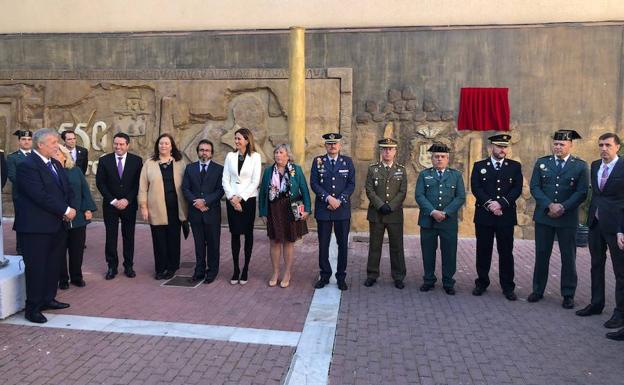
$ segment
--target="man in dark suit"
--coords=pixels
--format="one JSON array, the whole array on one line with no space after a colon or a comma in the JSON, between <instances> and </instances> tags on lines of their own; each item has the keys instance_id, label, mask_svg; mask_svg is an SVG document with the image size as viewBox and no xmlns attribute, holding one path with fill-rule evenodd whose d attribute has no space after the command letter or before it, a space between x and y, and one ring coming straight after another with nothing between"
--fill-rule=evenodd
<instances>
[{"instance_id":1,"label":"man in dark suit","mask_svg":"<svg viewBox=\"0 0 624 385\"><path fill-rule=\"evenodd\" d=\"M63 167L53 156L58 150L58 134L52 129L42 128L33 135L34 153L18 165L16 178L19 195L17 203L18 210L15 220L15 227L23 249L23 258L25 265L26 293L26 303L25 316L27 320L36 323L44 323L48 321L41 311L46 310L66 309L70 305L55 300L59 273L59 264L66 250L66 228L63 222L73 220L76 215L76 210L72 208L73 194Z\"/></svg>"},{"instance_id":2,"label":"man in dark suit","mask_svg":"<svg viewBox=\"0 0 624 385\"><path fill-rule=\"evenodd\" d=\"M576 235L579 221L578 216L578 207L585 201L588 190L588 171L586 162L579 158L571 155L572 144L574 139L581 139L580 135L575 130L558 130L553 137L553 154L539 158L535 163L530 183L531 192L536 202L536 206L533 218L535 222L535 267L533 277L533 289L527 300L531 302L536 302L542 299L548 279L549 264L555 236L557 237L561 258L561 294L563 298L562 307L571 310L574 306L574 298L577 282L577 278L575 262L576 258Z\"/></svg>"},{"instance_id":3,"label":"man in dark suit","mask_svg":"<svg viewBox=\"0 0 624 385\"><path fill-rule=\"evenodd\" d=\"M182 185L182 190L185 198L188 202L188 219L191 224L195 246L196 264L194 273L190 281L195 282L202 280L207 284L211 283L215 280L219 269L220 249L221 211L220 199L224 194L222 183L223 166L211 161L213 154L213 142L203 138L198 144L196 149L199 160L190 164L186 167Z\"/></svg>"},{"instance_id":4,"label":"man in dark suit","mask_svg":"<svg viewBox=\"0 0 624 385\"><path fill-rule=\"evenodd\" d=\"M624 211L622 211L620 215L621 215L621 225L618 233L617 234L617 240L619 249L624 251ZM606 333L606 337L610 339L620 341L624 341L624 327L619 330L614 332Z\"/></svg>"},{"instance_id":5,"label":"man in dark suit","mask_svg":"<svg viewBox=\"0 0 624 385\"><path fill-rule=\"evenodd\" d=\"M105 255L108 268L105 278L109 280L116 277L118 265L117 242L119 221L121 221L122 237L123 241L124 273L128 278L133 278L137 275L133 269L134 238L136 215L138 207L137 200L140 174L142 167L142 159L138 156L128 152L130 139L127 134L120 132L113 136L113 144L114 152L103 156L99 159L96 177L96 185L103 197L103 218L105 223L106 235Z\"/></svg>"},{"instance_id":6,"label":"man in dark suit","mask_svg":"<svg viewBox=\"0 0 624 385\"><path fill-rule=\"evenodd\" d=\"M77 145L77 140L75 132L71 130L66 130L61 133L61 138L62 138L74 161L76 166L80 168L85 175L88 167L88 150L85 148Z\"/></svg>"},{"instance_id":7,"label":"man in dark suit","mask_svg":"<svg viewBox=\"0 0 624 385\"><path fill-rule=\"evenodd\" d=\"M351 158L340 154L342 134L336 133L329 133L322 136L325 141L326 155L315 157L312 164L310 178L310 185L316 195L315 202L315 217L317 221L317 228L319 243L319 257L320 277L316 283L315 288L322 288L329 283L332 271L329 259L329 246L333 226L338 246L337 269L335 274L339 290L347 290L346 277L348 239L350 227L351 211L350 198L355 188L355 169Z\"/></svg>"},{"instance_id":8,"label":"man in dark suit","mask_svg":"<svg viewBox=\"0 0 624 385\"><path fill-rule=\"evenodd\" d=\"M514 239L514 227L517 223L516 202L522 191L523 178L520 163L506 158L509 148L511 136L507 134L489 136L491 157L474 163L471 175L471 190L476 199L474 217L476 240L476 268L478 277L475 281L475 287L472 294L476 296L482 295L490 284L489 275L491 263L494 239L496 237L499 260L499 281L504 295L508 300L514 301L518 298L515 294L513 245Z\"/></svg>"},{"instance_id":9,"label":"man in dark suit","mask_svg":"<svg viewBox=\"0 0 624 385\"><path fill-rule=\"evenodd\" d=\"M1 188L3 189L6 184L8 178L7 173L7 166L4 154L4 150L0 150L0 170Z\"/></svg>"},{"instance_id":10,"label":"man in dark suit","mask_svg":"<svg viewBox=\"0 0 624 385\"><path fill-rule=\"evenodd\" d=\"M619 158L617 154L620 147L620 139L616 134L606 133L599 137L600 159L591 163L591 174L592 196L588 215L589 235L589 246L591 257L591 303L575 313L580 316L588 316L601 313L605 305L605 274L606 252L607 246L610 253L616 281L615 290L615 298L616 306L611 318L603 325L608 328L618 328L624 326L624 252L618 247L617 237L621 224L621 214L624 209L624 159Z\"/></svg>"},{"instance_id":11,"label":"man in dark suit","mask_svg":"<svg viewBox=\"0 0 624 385\"><path fill-rule=\"evenodd\" d=\"M14 206L14 213L17 217L18 206L17 208L17 202L19 195L17 187L16 172L17 174L17 166L30 155L32 148L32 132L29 130L16 130L13 135L17 136L19 149L7 156L7 174L8 178L12 183L12 199ZM19 238L16 238L16 253L21 256L22 253ZM12 229L15 230L15 222Z\"/></svg>"}]
</instances>

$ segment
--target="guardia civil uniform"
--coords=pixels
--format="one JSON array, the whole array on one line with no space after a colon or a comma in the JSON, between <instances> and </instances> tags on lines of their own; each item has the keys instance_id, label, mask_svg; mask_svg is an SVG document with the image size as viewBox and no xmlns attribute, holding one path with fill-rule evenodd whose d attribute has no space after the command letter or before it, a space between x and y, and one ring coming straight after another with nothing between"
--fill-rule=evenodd
<instances>
[{"instance_id":1,"label":"guardia civil uniform","mask_svg":"<svg viewBox=\"0 0 624 385\"><path fill-rule=\"evenodd\" d=\"M17 215L16 211L19 209L17 203L19 199L19 193L17 187L16 175L17 171L17 166L26 159L26 157L30 155L32 150L26 151L20 149L8 155L6 159L7 175L12 184L11 189L15 215ZM18 137L18 140L24 137L32 137L32 132L29 130L17 130L12 134ZM21 256L21 245L17 237L16 240L16 253ZM13 226L13 230L15 230L15 223Z\"/></svg>"},{"instance_id":2,"label":"guardia civil uniform","mask_svg":"<svg viewBox=\"0 0 624 385\"><path fill-rule=\"evenodd\" d=\"M365 286L371 286L379 276L379 268L384 234L387 228L388 233L391 269L391 275L397 288L402 288L406 272L403 241L403 204L407 191L407 176L405 167L395 161L390 166L381 161L371 164L368 168L365 188L369 203L367 217L369 224L370 240L367 267L367 279ZM397 148L397 141L391 138L384 138L378 142L380 148Z\"/></svg>"},{"instance_id":3,"label":"guardia civil uniform","mask_svg":"<svg viewBox=\"0 0 624 385\"><path fill-rule=\"evenodd\" d=\"M573 300L577 284L577 276L575 263L576 255L576 233L579 222L578 213L578 208L585 200L589 190L588 173L588 167L585 161L572 155L562 160L553 155L549 155L537 159L532 174L530 185L530 191L536 202L533 218L535 222L535 242L536 252L535 267L533 277L533 291L529 298L529 302L535 302L541 299L545 290L549 273L549 262L552 251L555 235L558 241L561 257L561 294L568 303L567 309L573 307ZM553 140L571 140L582 138L574 130L561 130L554 133ZM557 218L548 217L550 203L561 203L565 210L563 215Z\"/></svg>"},{"instance_id":4,"label":"guardia civil uniform","mask_svg":"<svg viewBox=\"0 0 624 385\"><path fill-rule=\"evenodd\" d=\"M442 257L442 284L449 294L454 293L454 288L455 281L453 277L456 271L456 259L458 232L458 213L465 201L465 188L461 173L457 170L448 167L440 173L434 167L423 170L418 177L415 192L415 198L420 208L419 219L421 248L423 259L424 273L422 291L426 291L432 288L437 279L435 275L435 258L439 238ZM442 144L434 144L429 148L428 152L449 152L448 147ZM434 210L442 211L447 218L438 223L431 215Z\"/></svg>"}]
</instances>

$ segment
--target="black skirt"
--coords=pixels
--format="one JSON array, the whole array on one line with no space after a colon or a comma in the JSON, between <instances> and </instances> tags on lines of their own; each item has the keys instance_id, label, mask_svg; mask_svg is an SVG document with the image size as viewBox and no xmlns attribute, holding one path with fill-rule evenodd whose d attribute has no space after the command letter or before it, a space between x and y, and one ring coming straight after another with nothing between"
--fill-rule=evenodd
<instances>
[{"instance_id":1,"label":"black skirt","mask_svg":"<svg viewBox=\"0 0 624 385\"><path fill-rule=\"evenodd\" d=\"M242 212L236 211L228 200L226 204L229 229L232 234L238 235L248 233L253 230L256 213L256 197L251 197L245 201L241 201Z\"/></svg>"},{"instance_id":2,"label":"black skirt","mask_svg":"<svg viewBox=\"0 0 624 385\"><path fill-rule=\"evenodd\" d=\"M282 243L285 242L294 242L299 239L304 235L308 233L307 225L306 221L293 221L290 211L291 209L289 197L285 196L277 199L269 203L267 222L267 231L269 239Z\"/></svg>"}]
</instances>

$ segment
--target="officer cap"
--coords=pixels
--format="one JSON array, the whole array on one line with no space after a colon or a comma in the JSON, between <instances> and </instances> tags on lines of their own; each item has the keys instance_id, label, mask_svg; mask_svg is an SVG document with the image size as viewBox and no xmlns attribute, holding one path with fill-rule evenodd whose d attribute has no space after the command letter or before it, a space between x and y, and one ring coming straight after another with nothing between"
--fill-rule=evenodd
<instances>
[{"instance_id":1,"label":"officer cap","mask_svg":"<svg viewBox=\"0 0 624 385\"><path fill-rule=\"evenodd\" d=\"M325 141L326 144L338 143L342 139L342 135L338 133L326 133L328 134L324 134L322 137Z\"/></svg>"},{"instance_id":2,"label":"officer cap","mask_svg":"<svg viewBox=\"0 0 624 385\"><path fill-rule=\"evenodd\" d=\"M582 137L574 130L565 129L561 129L561 130L556 131L553 136L553 140L570 141L574 140L575 139L581 139Z\"/></svg>"},{"instance_id":3,"label":"officer cap","mask_svg":"<svg viewBox=\"0 0 624 385\"><path fill-rule=\"evenodd\" d=\"M505 147L509 146L511 138L511 135L507 134L497 134L499 135L494 135L489 137L488 140L493 144L501 147Z\"/></svg>"},{"instance_id":4,"label":"officer cap","mask_svg":"<svg viewBox=\"0 0 624 385\"><path fill-rule=\"evenodd\" d=\"M433 143L429 148L427 151L429 152L436 153L449 153L450 151L450 149L445 144L441 143Z\"/></svg>"},{"instance_id":5,"label":"officer cap","mask_svg":"<svg viewBox=\"0 0 624 385\"><path fill-rule=\"evenodd\" d=\"M32 132L29 130L17 130L12 134L19 138L26 137L32 137Z\"/></svg>"},{"instance_id":6,"label":"officer cap","mask_svg":"<svg viewBox=\"0 0 624 385\"><path fill-rule=\"evenodd\" d=\"M392 138L384 138L378 141L379 148L396 148L398 144L398 141Z\"/></svg>"}]
</instances>

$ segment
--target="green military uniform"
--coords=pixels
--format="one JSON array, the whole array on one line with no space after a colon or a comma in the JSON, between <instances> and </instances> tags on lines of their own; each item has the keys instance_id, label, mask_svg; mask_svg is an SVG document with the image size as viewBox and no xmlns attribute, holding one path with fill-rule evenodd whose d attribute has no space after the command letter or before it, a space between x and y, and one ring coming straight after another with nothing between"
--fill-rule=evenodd
<instances>
[{"instance_id":1,"label":"green military uniform","mask_svg":"<svg viewBox=\"0 0 624 385\"><path fill-rule=\"evenodd\" d=\"M443 171L442 176L438 176L438 171L432 167L422 171L417 180L415 196L420 209L418 224L421 228L420 234L424 271L424 284L432 286L436 282L435 271L435 258L439 238L442 257L442 283L445 288L453 288L455 281L453 277L456 271L456 257L458 233L458 212L465 201L465 189L462 175L458 170L447 168ZM445 221L437 222L431 215L433 210L443 211L446 215Z\"/></svg>"},{"instance_id":2,"label":"green military uniform","mask_svg":"<svg viewBox=\"0 0 624 385\"><path fill-rule=\"evenodd\" d=\"M576 250L576 233L579 221L578 214L578 208L585 200L589 189L588 174L588 167L585 161L577 157L570 155L562 167L558 167L557 159L553 154L537 159L533 171L530 183L530 190L536 202L536 206L533 217L535 225L536 258L533 279L533 292L541 298L545 290L548 278L549 262L553 246L555 234L557 236L561 257L562 270L561 275L561 296L574 298L577 281L577 275L575 266ZM565 210L563 215L557 218L552 218L547 215L551 203L561 203Z\"/></svg>"},{"instance_id":3,"label":"green military uniform","mask_svg":"<svg viewBox=\"0 0 624 385\"><path fill-rule=\"evenodd\" d=\"M366 192L369 202L367 217L369 222L370 236L367 270L367 277L376 280L379 276L379 268L384 234L386 229L388 230L391 271L393 281L401 281L405 278L406 272L403 241L403 202L406 196L407 188L407 176L405 167L395 161L390 167L380 161L369 166L365 185ZM387 212L386 204L392 212Z\"/></svg>"}]
</instances>

